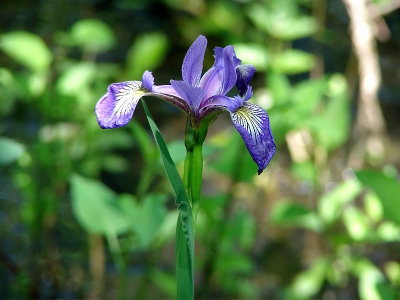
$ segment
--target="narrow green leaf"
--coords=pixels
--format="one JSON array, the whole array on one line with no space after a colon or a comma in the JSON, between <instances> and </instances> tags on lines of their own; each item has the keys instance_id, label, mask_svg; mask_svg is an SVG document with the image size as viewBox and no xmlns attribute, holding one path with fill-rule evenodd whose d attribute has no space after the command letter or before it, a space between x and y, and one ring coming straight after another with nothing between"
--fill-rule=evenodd
<instances>
[{"instance_id":1,"label":"narrow green leaf","mask_svg":"<svg viewBox=\"0 0 400 300\"><path fill-rule=\"evenodd\" d=\"M161 155L168 178L176 195L176 200L175 202L178 208L179 214L176 237L176 255L177 277L177 295L178 299L193 299L194 295L193 283L194 269L193 271L194 259L194 226L191 208L189 202L186 192L178 172L169 152L165 142L146 105L142 99L142 104L144 108L150 127L160 151Z\"/></svg>"}]
</instances>

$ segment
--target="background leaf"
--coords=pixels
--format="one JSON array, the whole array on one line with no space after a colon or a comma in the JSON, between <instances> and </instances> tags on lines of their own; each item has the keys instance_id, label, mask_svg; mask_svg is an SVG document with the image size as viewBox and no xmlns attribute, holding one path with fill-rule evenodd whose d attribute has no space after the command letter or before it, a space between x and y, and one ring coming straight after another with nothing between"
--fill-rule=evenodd
<instances>
[{"instance_id":1,"label":"background leaf","mask_svg":"<svg viewBox=\"0 0 400 300\"><path fill-rule=\"evenodd\" d=\"M83 48L87 51L96 52L100 52L108 50L112 48L115 44L115 38L113 33L110 27L105 23L100 20L96 19L85 19L77 22L72 26L70 34L71 39L73 44L79 46Z\"/></svg>"},{"instance_id":2,"label":"background leaf","mask_svg":"<svg viewBox=\"0 0 400 300\"><path fill-rule=\"evenodd\" d=\"M6 138L0 137L0 165L5 165L13 162L16 160L23 154L24 150L24 146L21 144L10 139Z\"/></svg>"},{"instance_id":3,"label":"background leaf","mask_svg":"<svg viewBox=\"0 0 400 300\"><path fill-rule=\"evenodd\" d=\"M388 219L400 224L400 211L399 207L400 201L399 194L400 196L400 185L397 179L388 176L382 173L376 171L370 170L364 170L356 172L357 178L366 186L373 190L380 200L383 206L384 216Z\"/></svg>"},{"instance_id":4,"label":"background leaf","mask_svg":"<svg viewBox=\"0 0 400 300\"><path fill-rule=\"evenodd\" d=\"M130 219L119 202L116 194L100 182L96 180L90 179L77 175L73 175L71 179L71 191L73 210L76 217L82 227L89 232L94 233L108 235L108 234L115 235L126 232L129 228L130 224Z\"/></svg>"},{"instance_id":5,"label":"background leaf","mask_svg":"<svg viewBox=\"0 0 400 300\"><path fill-rule=\"evenodd\" d=\"M33 71L39 71L37 72L45 71L48 69L52 60L52 54L46 45L40 37L31 33L24 31L14 31L0 35L0 47L7 55L11 57L15 60Z\"/></svg>"}]
</instances>

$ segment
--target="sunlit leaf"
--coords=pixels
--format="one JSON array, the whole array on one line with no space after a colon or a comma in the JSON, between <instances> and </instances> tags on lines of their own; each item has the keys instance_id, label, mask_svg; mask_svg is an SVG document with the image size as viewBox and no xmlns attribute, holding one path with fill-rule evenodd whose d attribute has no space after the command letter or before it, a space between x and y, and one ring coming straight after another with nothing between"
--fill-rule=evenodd
<instances>
[{"instance_id":1,"label":"sunlit leaf","mask_svg":"<svg viewBox=\"0 0 400 300\"><path fill-rule=\"evenodd\" d=\"M329 260L323 257L316 260L307 270L299 274L290 288L291 299L308 299L315 295L320 289L325 279L326 274L329 264Z\"/></svg>"},{"instance_id":2,"label":"sunlit leaf","mask_svg":"<svg viewBox=\"0 0 400 300\"><path fill-rule=\"evenodd\" d=\"M157 68L163 61L167 52L168 48L168 40L164 33L157 32L148 33L138 36L135 40L133 44L130 48L127 55L127 60L128 72L127 76L131 78L140 78L145 70L153 70Z\"/></svg>"},{"instance_id":3,"label":"sunlit leaf","mask_svg":"<svg viewBox=\"0 0 400 300\"><path fill-rule=\"evenodd\" d=\"M0 35L0 47L7 55L11 57L15 60L33 71L44 71L48 69L52 60L52 55L50 51L46 45L40 37L31 33L24 31L14 31Z\"/></svg>"},{"instance_id":4,"label":"sunlit leaf","mask_svg":"<svg viewBox=\"0 0 400 300\"><path fill-rule=\"evenodd\" d=\"M338 219L340 215L343 210L344 205L351 201L356 197L362 192L362 185L356 180L349 180L343 182L339 184L332 190L325 194L319 199L318 204L318 212L322 220L327 223L330 223Z\"/></svg>"},{"instance_id":5,"label":"sunlit leaf","mask_svg":"<svg viewBox=\"0 0 400 300\"><path fill-rule=\"evenodd\" d=\"M0 138L0 165L5 165L11 163L15 161L23 154L24 150L24 146L21 144L13 140L7 138L1 137Z\"/></svg>"},{"instance_id":6,"label":"sunlit leaf","mask_svg":"<svg viewBox=\"0 0 400 300\"><path fill-rule=\"evenodd\" d=\"M96 74L96 67L94 64L81 62L83 63L80 63L73 64L64 70L59 77L57 83L57 88L60 93L67 95L79 95L85 87L87 87L93 80Z\"/></svg>"},{"instance_id":7,"label":"sunlit leaf","mask_svg":"<svg viewBox=\"0 0 400 300\"><path fill-rule=\"evenodd\" d=\"M249 17L259 29L264 31L278 39L287 40L293 40L306 37L312 35L317 29L317 23L312 17L299 15L296 11L296 6L295 1L283 1L275 2L271 1L266 3L266 5L258 4L254 4L250 6L247 12Z\"/></svg>"},{"instance_id":8,"label":"sunlit leaf","mask_svg":"<svg viewBox=\"0 0 400 300\"><path fill-rule=\"evenodd\" d=\"M378 227L377 226L376 233L380 240L387 242L393 242L400 241L400 228L398 224L388 221L384 221L386 222L382 222Z\"/></svg>"},{"instance_id":9,"label":"sunlit leaf","mask_svg":"<svg viewBox=\"0 0 400 300\"><path fill-rule=\"evenodd\" d=\"M83 48L88 51L96 52L100 52L108 50L115 45L115 38L113 33L109 26L105 23L100 20L96 19L85 19L77 22L72 26L70 34L72 40L74 44Z\"/></svg>"},{"instance_id":10,"label":"sunlit leaf","mask_svg":"<svg viewBox=\"0 0 400 300\"><path fill-rule=\"evenodd\" d=\"M268 67L269 61L269 57L267 48L256 44L251 44L239 43L234 45L236 55L241 59L243 64L251 64L259 71L264 71Z\"/></svg>"},{"instance_id":11,"label":"sunlit leaf","mask_svg":"<svg viewBox=\"0 0 400 300\"><path fill-rule=\"evenodd\" d=\"M164 220L167 212L165 206L165 195L149 194L139 203L135 198L129 195L124 195L120 196L120 200L121 206L126 213L128 214L131 226L138 238L139 244L141 248L147 248L151 243Z\"/></svg>"},{"instance_id":12,"label":"sunlit leaf","mask_svg":"<svg viewBox=\"0 0 400 300\"><path fill-rule=\"evenodd\" d=\"M369 223L367 218L361 211L354 207L350 207L344 210L343 217L343 221L348 233L353 240L357 241L361 241L367 238L371 229L370 223Z\"/></svg>"},{"instance_id":13,"label":"sunlit leaf","mask_svg":"<svg viewBox=\"0 0 400 300\"><path fill-rule=\"evenodd\" d=\"M358 260L354 264L354 270L355 274L359 279L358 287L360 298L362 300L392 300L396 299L395 293L390 287L379 269L369 261L365 259Z\"/></svg>"},{"instance_id":14,"label":"sunlit leaf","mask_svg":"<svg viewBox=\"0 0 400 300\"><path fill-rule=\"evenodd\" d=\"M380 172L375 171L371 170L364 170L356 172L357 177L364 185L373 190L380 200L382 204L385 218L400 224L400 213L399 206L400 184L398 180L394 178L388 176Z\"/></svg>"},{"instance_id":15,"label":"sunlit leaf","mask_svg":"<svg viewBox=\"0 0 400 300\"><path fill-rule=\"evenodd\" d=\"M343 75L336 74L329 78L327 95L329 98L321 112L311 118L307 119L302 122L314 135L318 143L319 144L328 150L334 149L346 141L349 135L350 127L350 108L349 97L347 93L347 84Z\"/></svg>"},{"instance_id":16,"label":"sunlit leaf","mask_svg":"<svg viewBox=\"0 0 400 300\"><path fill-rule=\"evenodd\" d=\"M275 71L284 73L289 74L296 74L306 72L312 68L314 64L314 58L312 54L299 50L293 49L289 49L280 53L272 59L272 66Z\"/></svg>"},{"instance_id":17,"label":"sunlit leaf","mask_svg":"<svg viewBox=\"0 0 400 300\"><path fill-rule=\"evenodd\" d=\"M78 175L73 175L71 179L71 185L72 207L75 216L82 227L89 232L94 233L107 235L108 234L119 234L125 232L129 229L130 221L127 215L123 209L115 193L99 181L82 177Z\"/></svg>"}]
</instances>

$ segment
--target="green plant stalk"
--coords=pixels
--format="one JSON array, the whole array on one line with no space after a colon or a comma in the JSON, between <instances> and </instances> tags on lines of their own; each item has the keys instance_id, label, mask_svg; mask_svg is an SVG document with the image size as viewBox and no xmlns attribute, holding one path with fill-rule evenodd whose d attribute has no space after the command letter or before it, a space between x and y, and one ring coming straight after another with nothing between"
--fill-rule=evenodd
<instances>
[{"instance_id":1,"label":"green plant stalk","mask_svg":"<svg viewBox=\"0 0 400 300\"><path fill-rule=\"evenodd\" d=\"M198 128L192 128L188 119L185 140L185 145L187 152L185 160L183 182L191 203L192 211L199 203L200 198L201 194L202 176L203 166L203 159L202 148L205 137L207 133L207 124Z\"/></svg>"},{"instance_id":2,"label":"green plant stalk","mask_svg":"<svg viewBox=\"0 0 400 300\"><path fill-rule=\"evenodd\" d=\"M177 299L181 300L194 299L194 225L192 213L192 205L189 199L187 191L190 190L190 177L192 165L190 155L186 163L187 172L184 176L184 181L186 182L186 186L183 184L178 172L169 152L165 142L146 105L142 99L143 107L145 111L150 127L160 152L167 176L176 195L175 203L179 212L179 216L177 224L176 237L176 266L177 288ZM193 145L194 130L188 125L189 133L186 135L188 140L187 145ZM200 140L196 136L196 141Z\"/></svg>"}]
</instances>

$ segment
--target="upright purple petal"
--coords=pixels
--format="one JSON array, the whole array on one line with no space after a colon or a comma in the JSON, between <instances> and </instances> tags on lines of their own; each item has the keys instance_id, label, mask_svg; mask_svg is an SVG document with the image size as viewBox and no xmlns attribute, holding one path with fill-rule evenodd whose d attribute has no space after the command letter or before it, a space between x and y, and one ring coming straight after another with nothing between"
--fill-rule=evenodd
<instances>
[{"instance_id":1,"label":"upright purple petal","mask_svg":"<svg viewBox=\"0 0 400 300\"><path fill-rule=\"evenodd\" d=\"M107 93L98 101L95 108L95 112L100 128L108 129L125 126L131 119L139 99L148 93L147 91L143 89L141 81L125 81L127 82L115 83L109 85Z\"/></svg>"},{"instance_id":2,"label":"upright purple petal","mask_svg":"<svg viewBox=\"0 0 400 300\"><path fill-rule=\"evenodd\" d=\"M239 108L230 114L233 122L236 128L242 137L251 156L258 166L258 174L261 174L262 172L268 164L275 153L276 148L270 126L268 114L260 107L251 103L246 102Z\"/></svg>"},{"instance_id":3,"label":"upright purple petal","mask_svg":"<svg viewBox=\"0 0 400 300\"><path fill-rule=\"evenodd\" d=\"M255 73L255 67L251 65L239 65L236 69L237 79L236 83L236 87L237 87L241 96L247 91L250 82Z\"/></svg>"},{"instance_id":4,"label":"upright purple petal","mask_svg":"<svg viewBox=\"0 0 400 300\"><path fill-rule=\"evenodd\" d=\"M200 82L200 86L205 90L205 95L204 100L215 95L226 95L229 91L235 85L237 77L235 69L240 62L236 57L233 46L228 46L224 48L215 47L215 62L212 68L209 69L203 76Z\"/></svg>"},{"instance_id":5,"label":"upright purple petal","mask_svg":"<svg viewBox=\"0 0 400 300\"><path fill-rule=\"evenodd\" d=\"M146 70L143 75L142 78L142 85L146 90L151 91L152 91L154 83L154 78L151 72L147 70Z\"/></svg>"},{"instance_id":6,"label":"upright purple petal","mask_svg":"<svg viewBox=\"0 0 400 300\"><path fill-rule=\"evenodd\" d=\"M202 99L203 99L204 93L203 89L200 87L195 87L188 84L184 81L177 81L171 80L171 84L172 86L179 95L187 102L193 113L197 112Z\"/></svg>"},{"instance_id":7,"label":"upright purple petal","mask_svg":"<svg viewBox=\"0 0 400 300\"><path fill-rule=\"evenodd\" d=\"M188 84L192 86L198 86L200 81L203 65L204 56L207 44L207 40L204 36L200 35L193 43L188 50L185 56L182 67L182 76L184 81Z\"/></svg>"}]
</instances>

